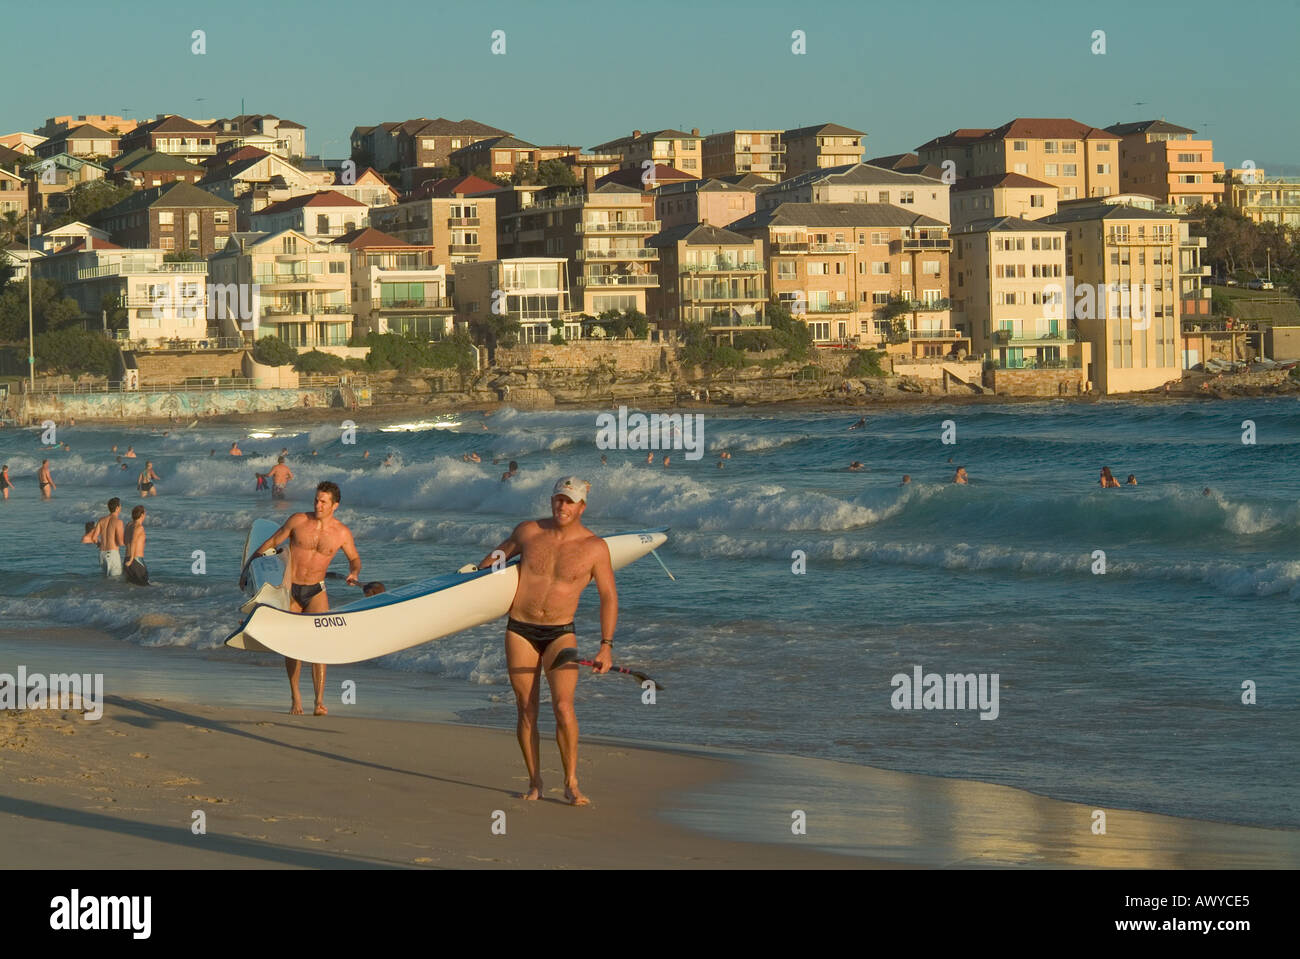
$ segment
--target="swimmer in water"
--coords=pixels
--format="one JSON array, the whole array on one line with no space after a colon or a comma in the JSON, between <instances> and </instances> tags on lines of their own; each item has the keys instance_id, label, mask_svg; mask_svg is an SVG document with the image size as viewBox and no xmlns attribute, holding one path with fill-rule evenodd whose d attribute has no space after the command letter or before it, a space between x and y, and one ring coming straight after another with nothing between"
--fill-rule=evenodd
<instances>
[{"instance_id":1,"label":"swimmer in water","mask_svg":"<svg viewBox=\"0 0 1300 959\"><path fill-rule=\"evenodd\" d=\"M952 480L952 483L961 485L965 485L969 483L966 468L959 466Z\"/></svg>"},{"instance_id":2,"label":"swimmer in water","mask_svg":"<svg viewBox=\"0 0 1300 959\"><path fill-rule=\"evenodd\" d=\"M1130 474L1127 478L1125 485L1133 486L1137 486L1138 482L1134 474Z\"/></svg>"},{"instance_id":3,"label":"swimmer in water","mask_svg":"<svg viewBox=\"0 0 1300 959\"><path fill-rule=\"evenodd\" d=\"M865 427L866 424L865 417L861 417L856 423L849 427L849 431L857 430Z\"/></svg>"},{"instance_id":4,"label":"swimmer in water","mask_svg":"<svg viewBox=\"0 0 1300 959\"><path fill-rule=\"evenodd\" d=\"M849 471L861 471L864 469L864 465L858 461L853 461L849 467Z\"/></svg>"},{"instance_id":5,"label":"swimmer in water","mask_svg":"<svg viewBox=\"0 0 1300 959\"><path fill-rule=\"evenodd\" d=\"M1100 478L1099 485L1103 488L1119 488L1121 484L1113 475L1109 467L1102 467L1100 473Z\"/></svg>"},{"instance_id":6,"label":"swimmer in water","mask_svg":"<svg viewBox=\"0 0 1300 959\"><path fill-rule=\"evenodd\" d=\"M905 474L902 479L900 486L910 485L911 479L910 475Z\"/></svg>"}]
</instances>

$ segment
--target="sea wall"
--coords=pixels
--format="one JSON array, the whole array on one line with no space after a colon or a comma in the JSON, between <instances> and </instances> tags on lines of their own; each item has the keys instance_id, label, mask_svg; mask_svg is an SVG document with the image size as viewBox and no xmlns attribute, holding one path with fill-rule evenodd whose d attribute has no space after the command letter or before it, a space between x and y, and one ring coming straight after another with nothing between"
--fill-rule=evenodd
<instances>
[{"instance_id":1,"label":"sea wall","mask_svg":"<svg viewBox=\"0 0 1300 959\"><path fill-rule=\"evenodd\" d=\"M38 393L19 396L19 419L29 422L50 419L60 423L72 417L87 420L124 420L174 417L179 420L232 414L270 412L306 408L346 407L347 401L337 386L311 389L218 389L199 391L150 392L117 392L85 394ZM368 406L372 403L370 387L350 387L358 405Z\"/></svg>"}]
</instances>

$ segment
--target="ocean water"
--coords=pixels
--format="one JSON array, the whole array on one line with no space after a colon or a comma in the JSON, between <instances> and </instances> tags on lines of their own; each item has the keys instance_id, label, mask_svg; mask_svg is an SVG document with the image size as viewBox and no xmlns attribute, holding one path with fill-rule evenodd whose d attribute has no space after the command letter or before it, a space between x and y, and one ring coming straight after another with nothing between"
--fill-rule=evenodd
<instances>
[{"instance_id":1,"label":"ocean water","mask_svg":"<svg viewBox=\"0 0 1300 959\"><path fill-rule=\"evenodd\" d=\"M346 445L338 425L294 429L274 423L152 431L79 426L58 431L70 451L42 447L38 430L0 430L0 455L17 487L0 507L0 625L9 630L89 627L109 633L127 656L163 646L234 663L276 662L220 647L238 623L236 581L244 538L254 518L285 516L253 482L288 447L292 508L309 509L314 483L332 479L344 490L339 517L352 528L364 564L363 577L397 585L479 561L522 518L543 516L554 479L574 472L593 481L585 523L600 534L669 525L670 541L660 552L675 582L649 557L620 572L617 660L649 673L667 687L649 705L635 681L614 675L582 679L577 703L584 734L749 749L1004 784L1062 799L1255 825L1300 828L1300 404L1288 398L1206 403L1043 403L870 410L865 430L848 431L856 412L704 412L705 458L647 467L642 453L597 449L597 411L466 413L386 431L367 427ZM465 721L513 727L514 706L504 669L501 623L376 660L377 669L458 684ZM149 565L155 585L147 591L99 578L95 550L77 541L111 495L136 506L135 477L148 457L163 478L149 506ZM895 710L893 676L927 673L998 674L998 717L981 721L978 709ZM590 589L577 618L581 650L596 652L599 599ZM51 502L39 500L34 474L47 455L58 487ZM1096 485L1101 465L1141 485L1108 491ZM122 472L109 449L133 443L140 457ZM521 463L514 481L498 480L508 458ZM949 483L956 466L968 468L970 486ZM1255 423L1256 443L1242 443L1244 420ZM360 594L334 582L335 603ZM941 442L947 419L956 427L955 445ZM193 572L195 550L203 551L206 573ZM224 454L236 438L248 456Z\"/></svg>"}]
</instances>

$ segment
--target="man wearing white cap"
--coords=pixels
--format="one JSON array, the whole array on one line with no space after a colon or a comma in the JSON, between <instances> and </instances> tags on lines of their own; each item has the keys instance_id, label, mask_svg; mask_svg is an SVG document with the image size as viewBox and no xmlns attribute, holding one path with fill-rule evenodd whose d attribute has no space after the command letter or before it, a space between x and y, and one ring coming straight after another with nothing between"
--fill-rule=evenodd
<instances>
[{"instance_id":1,"label":"man wearing white cap","mask_svg":"<svg viewBox=\"0 0 1300 959\"><path fill-rule=\"evenodd\" d=\"M534 800L542 798L538 720L541 671L545 670L551 691L557 726L556 736L564 771L566 800L574 805L585 805L590 801L580 792L576 776L578 728L573 702L579 673L576 665L551 668L560 650L578 646L573 623L582 590L594 579L601 599L601 645L593 670L604 674L612 665L612 646L617 617L617 596L609 551L604 541L581 524L590 484L572 475L556 482L551 500L552 518L522 522L497 549L507 559L520 554L519 581L509 615L505 640L508 671L517 702L517 733L529 778L529 788L520 798ZM488 568L500 555L494 550L478 566Z\"/></svg>"}]
</instances>

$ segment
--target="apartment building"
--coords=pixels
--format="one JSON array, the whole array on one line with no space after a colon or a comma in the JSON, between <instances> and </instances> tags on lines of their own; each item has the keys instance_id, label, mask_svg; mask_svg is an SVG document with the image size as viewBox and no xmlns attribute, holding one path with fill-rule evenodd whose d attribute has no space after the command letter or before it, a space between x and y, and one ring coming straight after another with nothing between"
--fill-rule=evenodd
<instances>
[{"instance_id":1,"label":"apartment building","mask_svg":"<svg viewBox=\"0 0 1300 959\"><path fill-rule=\"evenodd\" d=\"M1119 148L1120 190L1155 196L1160 202L1187 209L1203 203L1216 203L1222 200L1224 164L1213 159L1213 142L1196 136L1196 131L1159 120L1113 124L1107 130L1122 138Z\"/></svg>"},{"instance_id":2,"label":"apartment building","mask_svg":"<svg viewBox=\"0 0 1300 959\"><path fill-rule=\"evenodd\" d=\"M592 148L593 154L620 155L620 168L625 169L645 170L647 161L671 167L693 177L700 177L702 173L702 140L698 128L694 128L688 133L672 129L644 132L635 129L631 135L600 144Z\"/></svg>"},{"instance_id":3,"label":"apartment building","mask_svg":"<svg viewBox=\"0 0 1300 959\"><path fill-rule=\"evenodd\" d=\"M998 369L1055 369L1078 368L1081 361L1075 327L1062 308L1067 271L1064 227L1004 215L968 223L953 229L952 302L954 321L970 331L974 354L990 359ZM1048 288L1055 285L1061 292Z\"/></svg>"},{"instance_id":4,"label":"apartment building","mask_svg":"<svg viewBox=\"0 0 1300 959\"><path fill-rule=\"evenodd\" d=\"M810 172L858 164L862 158L863 139L867 134L833 123L825 123L783 131L781 139L786 149L786 166L783 179L791 179Z\"/></svg>"},{"instance_id":5,"label":"apartment building","mask_svg":"<svg viewBox=\"0 0 1300 959\"><path fill-rule=\"evenodd\" d=\"M368 208L365 204L332 190L292 197L269 205L250 216L252 228L255 232L276 233L295 231L312 238L334 238L368 226Z\"/></svg>"},{"instance_id":6,"label":"apartment building","mask_svg":"<svg viewBox=\"0 0 1300 959\"><path fill-rule=\"evenodd\" d=\"M575 178L580 185L588 182L586 178L589 170L593 182L602 177L621 168L622 154L618 153L579 153L558 158L573 170Z\"/></svg>"},{"instance_id":7,"label":"apartment building","mask_svg":"<svg viewBox=\"0 0 1300 959\"><path fill-rule=\"evenodd\" d=\"M92 124L83 124L71 129L65 130L45 140L36 147L36 155L45 158L62 153L81 158L93 158L102 159L114 156L118 153L119 137Z\"/></svg>"},{"instance_id":8,"label":"apartment building","mask_svg":"<svg viewBox=\"0 0 1300 959\"><path fill-rule=\"evenodd\" d=\"M1058 208L1057 189L1055 185L1016 173L997 173L984 176L959 179L950 189L950 222L954 231L976 221L1010 217L1034 220L1056 213Z\"/></svg>"},{"instance_id":9,"label":"apartment building","mask_svg":"<svg viewBox=\"0 0 1300 959\"><path fill-rule=\"evenodd\" d=\"M453 150L450 155L450 162L466 173L486 166L489 170L489 177L512 176L520 163L529 163L535 167L539 162L540 147L511 136L501 136L477 140L457 150Z\"/></svg>"},{"instance_id":10,"label":"apartment building","mask_svg":"<svg viewBox=\"0 0 1300 959\"><path fill-rule=\"evenodd\" d=\"M99 329L106 301L127 312L127 325L123 337L138 344L153 345L174 341L196 343L209 338L207 287L207 262L165 262L166 251L159 249L127 249L89 235L33 262L33 277L53 280L62 286L63 295L74 298L91 328Z\"/></svg>"},{"instance_id":11,"label":"apartment building","mask_svg":"<svg viewBox=\"0 0 1300 959\"><path fill-rule=\"evenodd\" d=\"M359 167L372 166L379 170L423 168L444 168L449 165L451 153L480 140L508 136L510 132L470 119L451 121L441 117L436 119L419 118L397 123L386 122L375 126L354 128L351 138L351 156Z\"/></svg>"},{"instance_id":12,"label":"apartment building","mask_svg":"<svg viewBox=\"0 0 1300 959\"><path fill-rule=\"evenodd\" d=\"M784 203L889 204L944 222L949 218L949 185L941 180L922 175L902 173L860 163L809 171L758 191L757 210L771 209Z\"/></svg>"},{"instance_id":13,"label":"apartment building","mask_svg":"<svg viewBox=\"0 0 1300 959\"><path fill-rule=\"evenodd\" d=\"M434 248L434 263L442 265L449 276L456 277L460 264L497 259L497 218L495 197L478 193L477 178L461 178L425 184L414 197L390 206L370 209L370 226L406 243Z\"/></svg>"},{"instance_id":14,"label":"apartment building","mask_svg":"<svg viewBox=\"0 0 1300 959\"><path fill-rule=\"evenodd\" d=\"M654 190L665 186L697 181L695 176L662 164L655 164L653 168L639 169L630 167L613 171L599 178L593 185L597 187L609 183L613 183L641 190Z\"/></svg>"},{"instance_id":15,"label":"apartment building","mask_svg":"<svg viewBox=\"0 0 1300 959\"><path fill-rule=\"evenodd\" d=\"M738 332L771 329L765 313L768 297L761 239L742 235L708 224L686 223L668 227L646 240L646 246L659 251L658 259L651 262L660 283L649 294L649 315L661 329L678 329L687 324L703 324L711 335L732 341Z\"/></svg>"},{"instance_id":16,"label":"apartment building","mask_svg":"<svg viewBox=\"0 0 1300 959\"><path fill-rule=\"evenodd\" d=\"M946 222L886 204L785 203L773 209L761 210L728 226L730 232L762 240L769 290L809 325L816 343L836 342L870 346L893 342L906 345L913 356L943 356L970 344L951 324L949 304L949 261L951 246ZM892 314L900 304L906 306L898 318Z\"/></svg>"},{"instance_id":17,"label":"apartment building","mask_svg":"<svg viewBox=\"0 0 1300 959\"><path fill-rule=\"evenodd\" d=\"M705 136L702 142L702 176L708 178L745 173L752 173L772 182L778 182L786 172L786 147L782 142L782 130L733 130Z\"/></svg>"},{"instance_id":18,"label":"apartment building","mask_svg":"<svg viewBox=\"0 0 1300 959\"><path fill-rule=\"evenodd\" d=\"M593 315L609 310L635 310L648 315L648 292L659 285L651 266L659 251L646 245L645 240L661 230L661 222L654 218L655 194L608 182L589 191L570 188L553 188L534 195L531 205L502 219L503 247L518 256L564 257L569 263L570 301L575 311Z\"/></svg>"},{"instance_id":19,"label":"apartment building","mask_svg":"<svg viewBox=\"0 0 1300 959\"><path fill-rule=\"evenodd\" d=\"M180 157L141 148L120 156L110 162L110 178L119 184L132 186L135 190L161 186L175 182L182 182L196 185L208 174L205 169Z\"/></svg>"},{"instance_id":20,"label":"apartment building","mask_svg":"<svg viewBox=\"0 0 1300 959\"><path fill-rule=\"evenodd\" d=\"M119 137L134 130L140 122L115 115L92 115L67 115L48 118L43 126L36 129L35 133L44 138L50 138L84 125L93 126Z\"/></svg>"},{"instance_id":21,"label":"apartment building","mask_svg":"<svg viewBox=\"0 0 1300 959\"><path fill-rule=\"evenodd\" d=\"M118 149L122 152L128 152L140 148L182 157L196 164L216 154L216 135L209 127L177 115L160 115L153 120L142 123L119 139Z\"/></svg>"},{"instance_id":22,"label":"apartment building","mask_svg":"<svg viewBox=\"0 0 1300 959\"><path fill-rule=\"evenodd\" d=\"M91 222L109 231L114 242L126 247L162 250L167 253L187 252L199 257L208 257L224 246L235 227L235 205L189 184L178 182L141 191L91 217Z\"/></svg>"},{"instance_id":23,"label":"apartment building","mask_svg":"<svg viewBox=\"0 0 1300 959\"><path fill-rule=\"evenodd\" d=\"M943 167L945 160L951 161L957 178L986 176L997 173L1016 173L1057 186L1059 200L1113 195L1119 192L1119 135L1069 119L1017 118L997 128L989 130L963 129L927 142L916 149L921 161Z\"/></svg>"},{"instance_id":24,"label":"apartment building","mask_svg":"<svg viewBox=\"0 0 1300 959\"><path fill-rule=\"evenodd\" d=\"M47 138L36 134L22 131L0 136L0 147L4 147L29 156L35 156L36 148Z\"/></svg>"},{"instance_id":25,"label":"apartment building","mask_svg":"<svg viewBox=\"0 0 1300 959\"><path fill-rule=\"evenodd\" d=\"M213 309L223 336L243 336L244 322L251 323L253 339L273 334L298 349L348 345L354 326L350 273L351 253L347 247L310 237L298 231L288 230L277 233L241 233L231 236L225 248L210 257L209 269L213 285L234 284L246 301L254 299L244 291L257 290L254 319L243 321L224 300Z\"/></svg>"},{"instance_id":26,"label":"apartment building","mask_svg":"<svg viewBox=\"0 0 1300 959\"><path fill-rule=\"evenodd\" d=\"M483 320L493 314L510 318L520 323L519 339L520 343L546 343L558 330L551 323L561 323L565 339L577 339L581 334L580 318L571 310L568 259L561 257L515 257L464 265L457 276L457 320L466 323Z\"/></svg>"},{"instance_id":27,"label":"apartment building","mask_svg":"<svg viewBox=\"0 0 1300 959\"><path fill-rule=\"evenodd\" d=\"M39 223L34 228L35 232L32 238L32 246L47 255L58 252L75 245L88 249L93 248L107 249L120 248L110 242L108 232L91 226L80 221L76 221L42 232Z\"/></svg>"},{"instance_id":28,"label":"apartment building","mask_svg":"<svg viewBox=\"0 0 1300 959\"><path fill-rule=\"evenodd\" d=\"M68 208L68 195L80 185L104 178L108 171L106 166L90 160L61 153L27 165L21 173L29 180L29 201L36 213L64 211Z\"/></svg>"},{"instance_id":29,"label":"apartment building","mask_svg":"<svg viewBox=\"0 0 1300 959\"><path fill-rule=\"evenodd\" d=\"M756 192L716 179L694 179L681 182L662 185L655 192L655 217L661 221L664 230L681 225L707 224L716 227L724 227L756 211L757 197Z\"/></svg>"},{"instance_id":30,"label":"apartment building","mask_svg":"<svg viewBox=\"0 0 1300 959\"><path fill-rule=\"evenodd\" d=\"M1300 226L1300 177L1268 176L1263 169L1231 169L1225 173L1225 190L1223 200L1229 207L1256 223L1273 223L1291 226Z\"/></svg>"},{"instance_id":31,"label":"apartment building","mask_svg":"<svg viewBox=\"0 0 1300 959\"><path fill-rule=\"evenodd\" d=\"M930 164L923 164L916 153L903 153L872 158L865 161L867 165L903 173L919 174L934 179L943 179L943 168Z\"/></svg>"},{"instance_id":32,"label":"apartment building","mask_svg":"<svg viewBox=\"0 0 1300 959\"><path fill-rule=\"evenodd\" d=\"M1108 394L1154 389L1179 377L1180 279L1179 273L1180 221L1178 216L1117 203L1073 204L1040 222L1065 228L1067 273L1063 307L1066 321L1072 316L1082 338L1091 344L1092 358L1086 375L1094 388Z\"/></svg>"},{"instance_id":33,"label":"apartment building","mask_svg":"<svg viewBox=\"0 0 1300 959\"><path fill-rule=\"evenodd\" d=\"M434 262L434 247L409 244L371 228L364 228L338 238L333 243L350 251L351 300L356 320L355 332L362 337L371 332L410 335L429 341L438 340L451 333L454 310L449 292L446 267Z\"/></svg>"}]
</instances>

